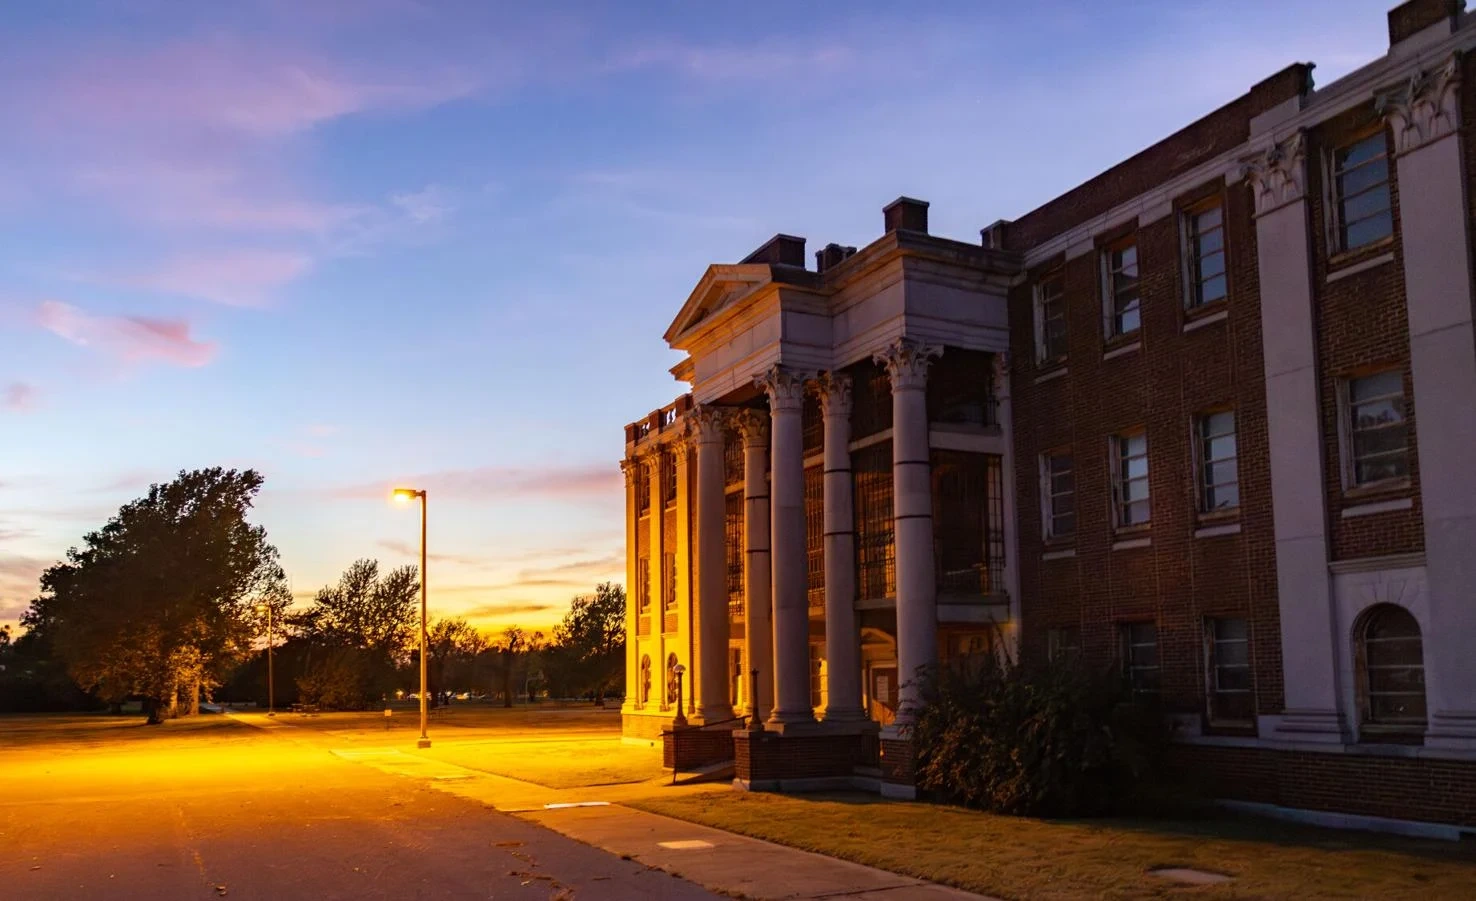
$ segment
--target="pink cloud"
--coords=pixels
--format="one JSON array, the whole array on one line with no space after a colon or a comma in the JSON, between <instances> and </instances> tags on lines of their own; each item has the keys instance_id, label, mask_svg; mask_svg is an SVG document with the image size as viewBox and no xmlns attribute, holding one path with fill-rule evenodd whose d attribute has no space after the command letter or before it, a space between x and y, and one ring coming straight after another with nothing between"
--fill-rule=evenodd
<instances>
[{"instance_id":1,"label":"pink cloud","mask_svg":"<svg viewBox=\"0 0 1476 901\"><path fill-rule=\"evenodd\" d=\"M201 367L213 359L218 347L215 342L197 340L192 336L190 323L184 320L169 320L135 316L94 316L64 302L49 300L42 303L36 313L36 321L41 327L74 344L96 350L126 364L161 362L187 367Z\"/></svg>"},{"instance_id":2,"label":"pink cloud","mask_svg":"<svg viewBox=\"0 0 1476 901\"><path fill-rule=\"evenodd\" d=\"M128 287L207 300L231 306L261 306L269 302L273 292L309 272L313 262L307 255L288 251L241 249L195 256L172 258L150 269L119 275L115 281Z\"/></svg>"},{"instance_id":3,"label":"pink cloud","mask_svg":"<svg viewBox=\"0 0 1476 901\"><path fill-rule=\"evenodd\" d=\"M615 466L599 465L552 466L542 468L488 467L423 473L394 480L396 485L402 484L420 488L443 498L468 499L531 497L565 500L587 500L619 497L623 478ZM393 486L385 482L347 486L329 491L332 496L345 499L387 498Z\"/></svg>"},{"instance_id":4,"label":"pink cloud","mask_svg":"<svg viewBox=\"0 0 1476 901\"><path fill-rule=\"evenodd\" d=\"M39 391L35 386L22 382L15 382L6 386L3 392L3 405L5 409L15 412L24 412L35 408L39 398Z\"/></svg>"}]
</instances>

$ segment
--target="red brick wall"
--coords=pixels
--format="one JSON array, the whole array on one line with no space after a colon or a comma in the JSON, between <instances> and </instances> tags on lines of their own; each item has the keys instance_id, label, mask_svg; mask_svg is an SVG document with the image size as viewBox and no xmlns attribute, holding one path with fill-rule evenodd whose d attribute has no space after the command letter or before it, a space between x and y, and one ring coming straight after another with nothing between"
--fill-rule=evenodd
<instances>
[{"instance_id":1,"label":"red brick wall","mask_svg":"<svg viewBox=\"0 0 1476 901\"><path fill-rule=\"evenodd\" d=\"M861 757L863 744L859 735L829 735L785 736L771 732L756 733L742 731L733 733L734 745L735 775L740 780L764 782L768 781L850 776Z\"/></svg>"},{"instance_id":2,"label":"red brick wall","mask_svg":"<svg viewBox=\"0 0 1476 901\"><path fill-rule=\"evenodd\" d=\"M1210 797L1279 805L1294 808L1476 827L1476 762L1468 762L1193 745L1175 745L1170 760L1178 772Z\"/></svg>"},{"instance_id":3,"label":"red brick wall","mask_svg":"<svg viewBox=\"0 0 1476 901\"><path fill-rule=\"evenodd\" d=\"M711 764L734 759L734 741L731 727L724 729L704 729L697 726L678 730L667 730L662 732L663 752L663 766L679 770L690 770Z\"/></svg>"},{"instance_id":4,"label":"red brick wall","mask_svg":"<svg viewBox=\"0 0 1476 901\"><path fill-rule=\"evenodd\" d=\"M1116 656L1118 623L1149 618L1158 623L1164 700L1173 710L1203 710L1202 622L1206 616L1241 616L1250 622L1260 710L1271 714L1283 706L1256 255L1249 189L1213 181L1185 193L1185 202L1219 194L1225 203L1230 280L1225 320L1186 332L1177 214L1150 223L1137 231L1142 301L1141 351L1104 361L1098 256L1092 253L1064 263L1065 292L1068 308L1068 374L1038 384L1034 355L1032 280L1011 293L1017 492L1020 498L1021 570L1025 652L1043 657L1049 627L1079 625L1088 658L1105 663ZM1236 412L1241 507L1239 517L1211 522L1198 516L1192 431L1195 414L1228 403ZM1139 425L1148 435L1152 521L1149 548L1113 551L1109 436ZM1037 462L1040 452L1070 445L1075 459L1077 525L1075 541L1047 548L1042 541ZM1236 523L1239 535L1195 538L1196 527ZM1075 558L1043 561L1042 551L1074 547Z\"/></svg>"},{"instance_id":5,"label":"red brick wall","mask_svg":"<svg viewBox=\"0 0 1476 901\"><path fill-rule=\"evenodd\" d=\"M1313 277L1323 420L1322 425L1331 552L1334 560L1423 551L1423 533L1417 458L1417 416L1413 403L1402 250L1398 237L1400 226L1396 166L1391 158L1389 166L1395 230L1390 242L1344 254L1330 256L1325 208L1323 158L1338 146L1381 124L1371 101L1324 124L1309 134L1307 153ZM1337 390L1341 378L1367 369L1397 367L1404 371L1410 426L1410 485L1390 491L1344 491ZM1411 497L1412 509L1342 519L1341 510L1357 504ZM1392 253L1394 261L1330 282L1329 273Z\"/></svg>"}]
</instances>

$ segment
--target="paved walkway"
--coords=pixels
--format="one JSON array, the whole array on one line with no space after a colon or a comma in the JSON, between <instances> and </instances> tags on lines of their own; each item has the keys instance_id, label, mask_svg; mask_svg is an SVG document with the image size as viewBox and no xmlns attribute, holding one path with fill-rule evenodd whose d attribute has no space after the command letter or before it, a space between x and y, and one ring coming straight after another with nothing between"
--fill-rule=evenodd
<instances>
[{"instance_id":1,"label":"paved walkway","mask_svg":"<svg viewBox=\"0 0 1476 901\"><path fill-rule=\"evenodd\" d=\"M334 755L389 774L420 780L433 789L479 802L546 827L581 842L687 879L716 892L756 899L817 899L843 897L860 901L943 901L947 899L980 899L978 895L881 870L621 806L619 800L649 796L659 789L653 783L558 790L430 759L402 747L330 748ZM659 788L663 791L711 791L711 786ZM266 717L252 714L232 714L253 725ZM295 730L294 740L310 739L310 730Z\"/></svg>"}]
</instances>

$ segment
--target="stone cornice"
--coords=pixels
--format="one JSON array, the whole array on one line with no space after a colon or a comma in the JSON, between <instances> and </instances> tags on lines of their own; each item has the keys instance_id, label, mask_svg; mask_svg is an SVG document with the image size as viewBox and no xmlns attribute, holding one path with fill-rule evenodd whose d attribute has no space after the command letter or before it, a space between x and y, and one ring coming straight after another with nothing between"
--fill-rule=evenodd
<instances>
[{"instance_id":1,"label":"stone cornice","mask_svg":"<svg viewBox=\"0 0 1476 901\"><path fill-rule=\"evenodd\" d=\"M819 374L811 384L819 401L823 417L828 420L833 417L848 417L852 408L852 377L843 374L827 371Z\"/></svg>"},{"instance_id":2,"label":"stone cornice","mask_svg":"<svg viewBox=\"0 0 1476 901\"><path fill-rule=\"evenodd\" d=\"M1415 72L1404 83L1379 94L1377 108L1387 119L1393 133L1396 154L1406 153L1456 133L1460 125L1460 52L1455 52L1435 67Z\"/></svg>"},{"instance_id":3,"label":"stone cornice","mask_svg":"<svg viewBox=\"0 0 1476 901\"><path fill-rule=\"evenodd\" d=\"M928 345L916 340L903 337L897 339L886 349L873 355L873 360L886 368L894 391L925 388L927 375L932 359L942 355L943 349L935 345Z\"/></svg>"},{"instance_id":4,"label":"stone cornice","mask_svg":"<svg viewBox=\"0 0 1476 901\"><path fill-rule=\"evenodd\" d=\"M754 385L768 395L771 412L799 412L802 406L808 374L797 371L784 366L774 365L761 374L754 377Z\"/></svg>"},{"instance_id":5,"label":"stone cornice","mask_svg":"<svg viewBox=\"0 0 1476 901\"><path fill-rule=\"evenodd\" d=\"M1298 130L1282 141L1272 143L1260 153L1243 158L1243 176L1251 187L1255 206L1255 215L1259 217L1287 205L1304 199L1306 180L1305 151L1305 134Z\"/></svg>"}]
</instances>

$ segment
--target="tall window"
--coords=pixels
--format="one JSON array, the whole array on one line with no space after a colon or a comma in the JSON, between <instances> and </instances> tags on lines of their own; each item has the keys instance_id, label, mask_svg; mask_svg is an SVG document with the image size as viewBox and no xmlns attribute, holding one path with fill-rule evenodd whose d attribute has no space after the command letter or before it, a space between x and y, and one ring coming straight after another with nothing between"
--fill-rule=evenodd
<instances>
[{"instance_id":1,"label":"tall window","mask_svg":"<svg viewBox=\"0 0 1476 901\"><path fill-rule=\"evenodd\" d=\"M1332 158L1332 184L1336 225L1336 251L1350 251L1372 244L1392 235L1393 230L1386 136L1381 128L1375 133L1334 151Z\"/></svg>"},{"instance_id":2,"label":"tall window","mask_svg":"<svg viewBox=\"0 0 1476 901\"><path fill-rule=\"evenodd\" d=\"M1104 308L1108 339L1124 336L1137 332L1141 326L1140 313L1138 252L1134 241L1125 241L1108 247L1102 254L1104 293Z\"/></svg>"},{"instance_id":3,"label":"tall window","mask_svg":"<svg viewBox=\"0 0 1476 901\"><path fill-rule=\"evenodd\" d=\"M1210 513L1231 510L1239 507L1237 460L1237 445L1234 413L1230 409L1200 415L1196 429L1200 491L1200 513Z\"/></svg>"},{"instance_id":4,"label":"tall window","mask_svg":"<svg viewBox=\"0 0 1476 901\"><path fill-rule=\"evenodd\" d=\"M1043 521L1046 539L1062 539L1074 535L1075 525L1075 486L1073 456L1068 452L1055 452L1042 455L1041 462Z\"/></svg>"},{"instance_id":5,"label":"tall window","mask_svg":"<svg viewBox=\"0 0 1476 901\"><path fill-rule=\"evenodd\" d=\"M1002 591L1004 563L1002 481L999 456L935 449L930 454L936 585L939 595L977 597Z\"/></svg>"},{"instance_id":6,"label":"tall window","mask_svg":"<svg viewBox=\"0 0 1476 901\"><path fill-rule=\"evenodd\" d=\"M675 608L676 602L676 589L677 575L676 558L674 553L664 553L662 557L663 577L662 594L663 610L671 610Z\"/></svg>"},{"instance_id":7,"label":"tall window","mask_svg":"<svg viewBox=\"0 0 1476 901\"><path fill-rule=\"evenodd\" d=\"M824 535L823 466L816 465L805 469L803 473L803 499L804 507L808 606L813 607L825 607Z\"/></svg>"},{"instance_id":8,"label":"tall window","mask_svg":"<svg viewBox=\"0 0 1476 901\"><path fill-rule=\"evenodd\" d=\"M1067 326L1062 274L1056 272L1042 278L1035 287L1035 315L1037 346L1037 362L1042 363L1052 362L1064 359L1067 354Z\"/></svg>"},{"instance_id":9,"label":"tall window","mask_svg":"<svg viewBox=\"0 0 1476 901\"><path fill-rule=\"evenodd\" d=\"M1422 732L1426 723L1426 696L1421 633L1418 623L1406 609L1390 604L1373 607L1364 617L1357 637L1362 701L1362 722L1368 732L1389 731Z\"/></svg>"},{"instance_id":10,"label":"tall window","mask_svg":"<svg viewBox=\"0 0 1476 901\"><path fill-rule=\"evenodd\" d=\"M647 468L643 463L638 464L634 487L635 491L637 513L638 517L646 516L650 510L650 488Z\"/></svg>"},{"instance_id":11,"label":"tall window","mask_svg":"<svg viewBox=\"0 0 1476 901\"><path fill-rule=\"evenodd\" d=\"M1254 703L1251 678L1248 627L1246 620L1241 618L1213 618L1206 621L1206 652L1209 715L1212 721L1244 722L1254 719Z\"/></svg>"},{"instance_id":12,"label":"tall window","mask_svg":"<svg viewBox=\"0 0 1476 901\"><path fill-rule=\"evenodd\" d=\"M638 702L643 705L649 702L652 679L652 665L649 655L643 655L640 662L638 692Z\"/></svg>"},{"instance_id":13,"label":"tall window","mask_svg":"<svg viewBox=\"0 0 1476 901\"><path fill-rule=\"evenodd\" d=\"M642 557L638 559L637 567L636 596L638 612L643 613L649 612L651 602L650 593L649 557Z\"/></svg>"},{"instance_id":14,"label":"tall window","mask_svg":"<svg viewBox=\"0 0 1476 901\"><path fill-rule=\"evenodd\" d=\"M744 496L742 492L730 492L725 497L725 526L726 582L729 612L730 617L744 617Z\"/></svg>"},{"instance_id":15,"label":"tall window","mask_svg":"<svg viewBox=\"0 0 1476 901\"><path fill-rule=\"evenodd\" d=\"M1126 682L1135 699L1158 697L1160 685L1160 672L1156 624L1152 622L1124 623L1121 628L1121 656Z\"/></svg>"},{"instance_id":16,"label":"tall window","mask_svg":"<svg viewBox=\"0 0 1476 901\"><path fill-rule=\"evenodd\" d=\"M1149 492L1147 444L1146 433L1139 431L1114 436L1112 440L1114 506L1115 526L1122 528L1148 524L1151 516Z\"/></svg>"},{"instance_id":17,"label":"tall window","mask_svg":"<svg viewBox=\"0 0 1476 901\"><path fill-rule=\"evenodd\" d=\"M884 441L856 451L852 456L854 492L858 577L858 599L877 599L895 596L895 554L893 512L893 484L891 466L891 442Z\"/></svg>"},{"instance_id":18,"label":"tall window","mask_svg":"<svg viewBox=\"0 0 1476 901\"><path fill-rule=\"evenodd\" d=\"M663 454L661 463L662 493L662 501L664 506L671 506L675 504L677 493L677 474L676 459L674 454Z\"/></svg>"},{"instance_id":19,"label":"tall window","mask_svg":"<svg viewBox=\"0 0 1476 901\"><path fill-rule=\"evenodd\" d=\"M1344 391L1346 441L1348 464L1347 480L1351 487L1361 487L1408 478L1408 435L1402 373L1399 369L1386 371L1347 380Z\"/></svg>"},{"instance_id":20,"label":"tall window","mask_svg":"<svg viewBox=\"0 0 1476 901\"><path fill-rule=\"evenodd\" d=\"M825 706L826 702L825 677L825 662L823 654L823 645L809 644L809 670L810 704L813 709L819 709Z\"/></svg>"},{"instance_id":21,"label":"tall window","mask_svg":"<svg viewBox=\"0 0 1476 901\"><path fill-rule=\"evenodd\" d=\"M671 705L676 703L680 693L677 676L675 671L678 664L678 656L674 653L670 653L666 659L665 677L666 683L665 704Z\"/></svg>"},{"instance_id":22,"label":"tall window","mask_svg":"<svg viewBox=\"0 0 1476 901\"><path fill-rule=\"evenodd\" d=\"M1198 207L1189 211L1184 217L1185 230L1187 283L1187 305L1191 308L1200 307L1227 297L1226 255L1224 233L1223 207L1217 199L1211 204Z\"/></svg>"},{"instance_id":23,"label":"tall window","mask_svg":"<svg viewBox=\"0 0 1476 901\"><path fill-rule=\"evenodd\" d=\"M1081 649L1081 635L1079 626L1068 626L1048 629L1047 638L1048 658L1053 661L1073 660L1079 657Z\"/></svg>"}]
</instances>

